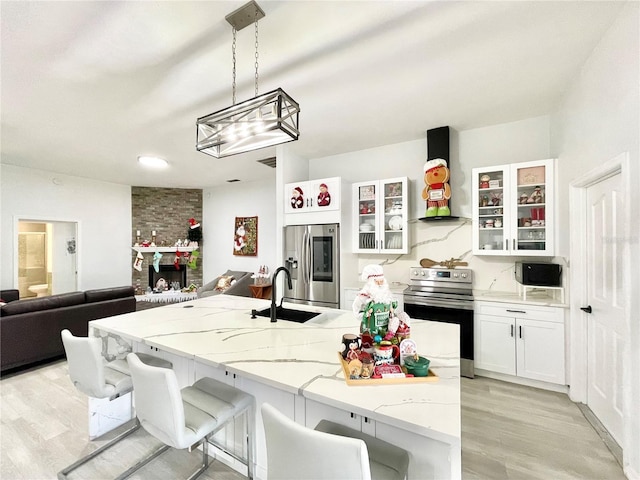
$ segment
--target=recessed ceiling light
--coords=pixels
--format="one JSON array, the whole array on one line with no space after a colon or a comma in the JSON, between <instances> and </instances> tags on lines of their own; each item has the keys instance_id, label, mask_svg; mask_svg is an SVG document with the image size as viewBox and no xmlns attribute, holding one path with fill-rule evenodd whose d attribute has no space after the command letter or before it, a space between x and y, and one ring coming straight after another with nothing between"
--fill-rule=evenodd
<instances>
[{"instance_id":1,"label":"recessed ceiling light","mask_svg":"<svg viewBox=\"0 0 640 480\"><path fill-rule=\"evenodd\" d=\"M139 156L138 159L139 163L145 166L155 168L164 168L168 166L168 162L165 160L158 157L148 156Z\"/></svg>"}]
</instances>

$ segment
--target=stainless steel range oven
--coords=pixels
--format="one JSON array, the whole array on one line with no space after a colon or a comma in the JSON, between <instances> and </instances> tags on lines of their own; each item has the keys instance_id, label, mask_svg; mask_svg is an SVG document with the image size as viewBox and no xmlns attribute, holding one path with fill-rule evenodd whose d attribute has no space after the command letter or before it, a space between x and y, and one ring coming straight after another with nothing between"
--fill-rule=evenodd
<instances>
[{"instance_id":1,"label":"stainless steel range oven","mask_svg":"<svg viewBox=\"0 0 640 480\"><path fill-rule=\"evenodd\" d=\"M461 375L470 378L474 378L474 323L472 286L473 278L472 271L468 269L424 268L416 267L410 269L410 285L403 291L404 311L413 319L419 319L449 323L460 325L460 365Z\"/></svg>"}]
</instances>

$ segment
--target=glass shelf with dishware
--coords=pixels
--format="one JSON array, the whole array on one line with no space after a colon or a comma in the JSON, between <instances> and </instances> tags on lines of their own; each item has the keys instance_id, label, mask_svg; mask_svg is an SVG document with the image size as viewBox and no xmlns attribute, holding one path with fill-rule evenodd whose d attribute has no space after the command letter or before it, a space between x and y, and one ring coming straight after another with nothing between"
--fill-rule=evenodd
<instances>
[{"instance_id":1,"label":"glass shelf with dishware","mask_svg":"<svg viewBox=\"0 0 640 480\"><path fill-rule=\"evenodd\" d=\"M352 187L354 201L354 227L358 229L358 233L354 240L354 253L408 253L408 233L407 229L408 215L407 205L408 199L408 179L403 177L393 179L354 183Z\"/></svg>"},{"instance_id":2,"label":"glass shelf with dishware","mask_svg":"<svg viewBox=\"0 0 640 480\"><path fill-rule=\"evenodd\" d=\"M554 252L553 237L554 203L554 181L555 159L507 164L498 166L476 168L472 169L473 227L473 253L481 255L513 255L552 256Z\"/></svg>"}]
</instances>

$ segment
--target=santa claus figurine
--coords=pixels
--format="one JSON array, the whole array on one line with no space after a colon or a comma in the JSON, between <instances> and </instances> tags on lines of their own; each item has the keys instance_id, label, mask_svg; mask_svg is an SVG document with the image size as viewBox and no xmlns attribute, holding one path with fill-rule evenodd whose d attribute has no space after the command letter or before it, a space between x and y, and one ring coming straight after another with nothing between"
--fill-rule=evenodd
<instances>
[{"instance_id":1,"label":"santa claus figurine","mask_svg":"<svg viewBox=\"0 0 640 480\"><path fill-rule=\"evenodd\" d=\"M241 224L237 227L234 244L234 251L239 252L244 248L246 244L246 232L244 224Z\"/></svg>"},{"instance_id":2,"label":"santa claus figurine","mask_svg":"<svg viewBox=\"0 0 640 480\"><path fill-rule=\"evenodd\" d=\"M298 209L303 207L304 205L304 201L303 192L301 188L296 186L293 190L291 200L291 207L294 209Z\"/></svg>"},{"instance_id":3,"label":"santa claus figurine","mask_svg":"<svg viewBox=\"0 0 640 480\"><path fill-rule=\"evenodd\" d=\"M201 242L202 238L202 231L200 223L193 218L191 218L187 221L189 222L188 239L188 246L194 247L198 247L199 242Z\"/></svg>"},{"instance_id":4,"label":"santa claus figurine","mask_svg":"<svg viewBox=\"0 0 640 480\"><path fill-rule=\"evenodd\" d=\"M318 206L322 207L329 206L331 201L331 197L328 191L328 187L325 183L321 183L319 187L320 191L320 192L317 199L318 205Z\"/></svg>"},{"instance_id":5,"label":"santa claus figurine","mask_svg":"<svg viewBox=\"0 0 640 480\"><path fill-rule=\"evenodd\" d=\"M361 323L360 330L361 334L367 332L371 335L383 337L387 335L390 318L395 317L395 310L397 307L397 302L393 297L385 278L381 265L368 265L363 270L361 279L366 281L366 284L356 297L353 303L353 312L359 319Z\"/></svg>"}]
</instances>

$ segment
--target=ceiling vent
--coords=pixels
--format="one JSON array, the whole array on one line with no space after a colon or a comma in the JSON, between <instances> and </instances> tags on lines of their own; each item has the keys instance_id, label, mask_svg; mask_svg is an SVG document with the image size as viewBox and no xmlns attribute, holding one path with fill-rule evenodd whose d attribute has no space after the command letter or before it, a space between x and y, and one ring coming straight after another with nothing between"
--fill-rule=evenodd
<instances>
[{"instance_id":1,"label":"ceiling vent","mask_svg":"<svg viewBox=\"0 0 640 480\"><path fill-rule=\"evenodd\" d=\"M272 157L256 161L265 165L272 168L276 168L276 157Z\"/></svg>"}]
</instances>

